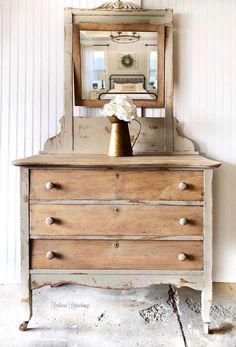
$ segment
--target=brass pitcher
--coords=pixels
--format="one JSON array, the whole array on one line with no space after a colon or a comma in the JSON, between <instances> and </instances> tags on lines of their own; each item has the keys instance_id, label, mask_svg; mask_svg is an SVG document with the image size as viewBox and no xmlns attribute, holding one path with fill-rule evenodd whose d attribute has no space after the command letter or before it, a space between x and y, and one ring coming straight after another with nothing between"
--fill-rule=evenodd
<instances>
[{"instance_id":1,"label":"brass pitcher","mask_svg":"<svg viewBox=\"0 0 236 347\"><path fill-rule=\"evenodd\" d=\"M108 117L111 123L111 130L109 148L108 152L108 156L118 157L127 156L131 156L133 155L133 151L132 149L137 140L138 137L141 131L141 126L140 122L136 121L140 124L140 129L138 134L132 146L131 143L128 125L129 122L124 121L119 119L115 116L111 116L109 117Z\"/></svg>"}]
</instances>

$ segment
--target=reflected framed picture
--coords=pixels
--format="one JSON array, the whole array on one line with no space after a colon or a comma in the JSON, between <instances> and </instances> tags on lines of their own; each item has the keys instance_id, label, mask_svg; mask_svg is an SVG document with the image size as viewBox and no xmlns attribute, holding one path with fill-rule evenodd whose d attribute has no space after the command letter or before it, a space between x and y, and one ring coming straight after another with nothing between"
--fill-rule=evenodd
<instances>
[{"instance_id":1,"label":"reflected framed picture","mask_svg":"<svg viewBox=\"0 0 236 347\"><path fill-rule=\"evenodd\" d=\"M133 70L138 69L138 54L135 52L131 53L127 53L123 52L124 53L118 53L118 58L117 56L118 62L118 69L121 70Z\"/></svg>"},{"instance_id":2,"label":"reflected framed picture","mask_svg":"<svg viewBox=\"0 0 236 347\"><path fill-rule=\"evenodd\" d=\"M98 89L98 83L94 82L92 85L93 89Z\"/></svg>"}]
</instances>

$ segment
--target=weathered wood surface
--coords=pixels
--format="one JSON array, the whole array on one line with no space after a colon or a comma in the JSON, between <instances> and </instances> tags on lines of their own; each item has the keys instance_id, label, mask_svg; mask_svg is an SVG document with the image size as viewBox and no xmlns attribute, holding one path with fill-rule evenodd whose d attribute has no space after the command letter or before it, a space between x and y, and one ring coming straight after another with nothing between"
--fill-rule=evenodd
<instances>
[{"instance_id":1,"label":"weathered wood surface","mask_svg":"<svg viewBox=\"0 0 236 347\"><path fill-rule=\"evenodd\" d=\"M32 292L30 286L30 275L29 271L30 265L29 252L30 254L29 247L29 205L28 207L29 201L29 170L26 168L21 168L21 177L20 175L21 183L20 191L21 203L21 223L20 227L21 231L21 299L23 314L22 318L24 322L28 322L32 315ZM27 323L23 323L23 325L19 327L24 329L24 326L27 326Z\"/></svg>"},{"instance_id":2,"label":"weathered wood surface","mask_svg":"<svg viewBox=\"0 0 236 347\"><path fill-rule=\"evenodd\" d=\"M135 154L152 154L169 153L196 154L192 141L178 134L177 127L178 123L176 119L171 117L172 129L169 129L167 124L168 120L165 118L139 118L142 128L140 135L133 149ZM95 117L74 117L74 153L79 154L107 154L110 136L110 131L111 125L107 118ZM61 132L57 135L49 139L45 143L43 153L66 153L63 149L65 145L64 141L65 129L65 117L62 117L60 121L61 125ZM129 126L131 139L133 141L138 132L139 128L136 122L131 122ZM174 147L175 152L173 152L173 148L167 145L166 141L170 141ZM166 138L168 132L169 140ZM174 138L171 137L173 133Z\"/></svg>"},{"instance_id":3,"label":"weathered wood surface","mask_svg":"<svg viewBox=\"0 0 236 347\"><path fill-rule=\"evenodd\" d=\"M89 22L106 23L142 23L166 25L171 25L172 21L173 9L158 9L135 11L118 11L120 10L105 11L80 9L72 8L73 19L73 23Z\"/></svg>"},{"instance_id":4,"label":"weathered wood surface","mask_svg":"<svg viewBox=\"0 0 236 347\"><path fill-rule=\"evenodd\" d=\"M192 270L191 273L185 273L185 271L181 271L181 273L171 273L171 270L165 273L156 271L155 272L147 271L143 272L139 270L136 275L133 270L132 273L125 271L126 273L119 271L117 274L115 270L108 272L101 271L94 273L88 270L86 270L84 274L82 270L79 271L73 270L71 274L66 273L62 270L54 270L50 274L46 269L42 274L37 272L41 270L31 270L31 285L33 289L39 288L46 285L55 286L66 283L85 285L86 286L111 289L123 289L143 287L161 284L170 284L178 287L187 286L200 291L203 287L202 278L202 274Z\"/></svg>"},{"instance_id":5,"label":"weathered wood surface","mask_svg":"<svg viewBox=\"0 0 236 347\"><path fill-rule=\"evenodd\" d=\"M202 308L201 312L204 325L204 331L206 334L208 333L209 325L211 321L210 315L210 311L212 302L212 273L213 251L212 247L213 225L213 169L209 169L204 172L205 197L204 216L204 276L203 274L204 287L201 296L201 302Z\"/></svg>"},{"instance_id":6,"label":"weathered wood surface","mask_svg":"<svg viewBox=\"0 0 236 347\"><path fill-rule=\"evenodd\" d=\"M169 152L174 151L174 129L173 106L173 28L174 27L170 26L165 29L166 42L165 51L165 63L164 67L165 71L165 121L163 130L165 139L165 151Z\"/></svg>"},{"instance_id":7,"label":"weathered wood surface","mask_svg":"<svg viewBox=\"0 0 236 347\"><path fill-rule=\"evenodd\" d=\"M74 117L74 153L83 154L107 154L109 145L111 124L107 118L101 117ZM139 118L142 128L140 135L134 147L134 153L147 153L164 152L164 134L163 130L164 124L164 118ZM62 139L65 131L64 118L62 116L61 123L62 128L61 133L51 139L47 140L44 146L44 153L64 153ZM133 142L137 135L139 130L139 125L135 122L131 122L129 126L130 131L131 141Z\"/></svg>"},{"instance_id":8,"label":"weathered wood surface","mask_svg":"<svg viewBox=\"0 0 236 347\"><path fill-rule=\"evenodd\" d=\"M65 35L64 42L64 61L65 71L64 78L65 76L64 83L64 88L65 110L64 130L61 135L63 140L60 142L60 146L62 146L64 152L69 152L73 151L74 131L74 127L73 123L74 119L73 114L74 114L73 105L73 79L74 73L72 57L72 12L70 9L66 9L64 13L64 19L65 23L64 34Z\"/></svg>"},{"instance_id":9,"label":"weathered wood surface","mask_svg":"<svg viewBox=\"0 0 236 347\"><path fill-rule=\"evenodd\" d=\"M202 241L147 241L119 240L115 241L105 240L31 240L32 247L31 250L31 268L34 269L123 269L150 269L201 270L203 267L203 252ZM177 256L181 253L185 253L188 258L184 261L179 261ZM53 259L47 259L45 255L48 251L52 251L55 256Z\"/></svg>"},{"instance_id":10,"label":"weathered wood surface","mask_svg":"<svg viewBox=\"0 0 236 347\"><path fill-rule=\"evenodd\" d=\"M43 154L41 155L36 155L26 158L15 160L12 164L19 166L47 166L51 167L55 166L62 167L60 166L75 167L120 167L135 168L139 167L158 168L202 168L219 167L222 163L212 160L211 160L199 155L159 155L123 157L110 157L106 155L86 154L88 155L68 154Z\"/></svg>"},{"instance_id":11,"label":"weathered wood surface","mask_svg":"<svg viewBox=\"0 0 236 347\"><path fill-rule=\"evenodd\" d=\"M80 170L52 170L31 170L30 181L31 179L30 194L30 199L46 200L57 199L111 200L129 200L133 201L146 200L203 200L203 171L193 171L183 170L175 171L161 170L155 171L137 170L133 171L129 170L98 170L94 169ZM178 185L182 182L186 182L187 186L186 190L181 190ZM47 182L52 182L55 187L49 190L45 187Z\"/></svg>"},{"instance_id":12,"label":"weathered wood surface","mask_svg":"<svg viewBox=\"0 0 236 347\"><path fill-rule=\"evenodd\" d=\"M202 235L203 223L203 208L198 206L188 206L182 207L178 206L174 206L116 205L32 205L30 208L30 216L31 222L30 229L32 235L104 235L139 235L146 236L151 235L155 236L188 235ZM45 223L45 219L49 216L53 218L53 224L49 225ZM188 223L185 225L180 225L180 218L187 218Z\"/></svg>"}]
</instances>

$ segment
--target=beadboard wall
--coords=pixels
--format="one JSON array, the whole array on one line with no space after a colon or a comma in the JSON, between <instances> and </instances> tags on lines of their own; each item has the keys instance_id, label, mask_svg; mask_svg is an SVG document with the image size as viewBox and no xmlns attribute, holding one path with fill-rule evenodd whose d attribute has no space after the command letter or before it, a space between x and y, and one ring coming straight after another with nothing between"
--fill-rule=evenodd
<instances>
[{"instance_id":1,"label":"beadboard wall","mask_svg":"<svg viewBox=\"0 0 236 347\"><path fill-rule=\"evenodd\" d=\"M215 174L214 253L214 281L236 282L236 120L236 0L142 0L143 8L173 8L175 32L174 37L174 79L175 85L174 104L175 116L179 119L181 132L195 141L197 149L203 154L223 162L223 166ZM0 200L1 222L0 263L0 283L19 283L20 263L19 193L19 171L10 164L11 160L37 153L42 147L45 140L59 131L58 122L63 113L63 8L69 6L85 8L97 6L104 1L82 0L73 1L53 0L0 0L0 169Z\"/></svg>"}]
</instances>

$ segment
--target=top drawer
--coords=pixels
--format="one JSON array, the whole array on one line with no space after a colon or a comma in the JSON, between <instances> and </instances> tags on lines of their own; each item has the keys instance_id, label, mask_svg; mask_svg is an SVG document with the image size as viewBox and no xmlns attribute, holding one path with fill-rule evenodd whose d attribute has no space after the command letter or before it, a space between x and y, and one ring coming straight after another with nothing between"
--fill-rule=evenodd
<instances>
[{"instance_id":1,"label":"top drawer","mask_svg":"<svg viewBox=\"0 0 236 347\"><path fill-rule=\"evenodd\" d=\"M81 170L77 169L73 170L40 169L38 170L31 170L30 181L30 199L49 200L63 199L68 200L80 199L85 200L130 200L134 201L145 200L203 200L203 171L197 171L183 170L179 171L163 170L152 171L144 170Z\"/></svg>"}]
</instances>

